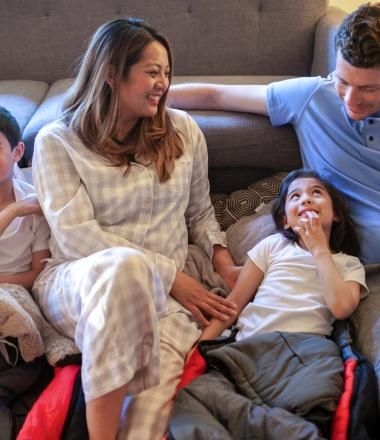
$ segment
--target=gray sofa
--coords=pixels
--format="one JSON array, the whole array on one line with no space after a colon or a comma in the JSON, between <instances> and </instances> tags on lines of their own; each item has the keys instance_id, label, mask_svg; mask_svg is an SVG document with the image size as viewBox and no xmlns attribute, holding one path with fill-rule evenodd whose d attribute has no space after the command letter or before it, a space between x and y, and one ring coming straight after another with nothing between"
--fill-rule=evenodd
<instances>
[{"instance_id":1,"label":"gray sofa","mask_svg":"<svg viewBox=\"0 0 380 440\"><path fill-rule=\"evenodd\" d=\"M335 68L334 34L345 13L328 5L328 0L35 0L0 0L0 103L14 113L22 129L27 149L23 166L29 165L33 155L34 138L41 127L58 116L64 93L72 82L75 67L88 42L90 36L100 24L115 17L126 16L142 17L165 33L171 42L174 54L174 82L204 81L224 83L265 83L289 77L311 75L326 75ZM273 128L266 117L249 114L204 111L191 112L205 134L209 150L211 190L215 193L233 193L227 210L226 227L245 213L245 203L239 205L232 196L239 190L278 170L290 170L301 165L297 139L291 127ZM352 318L359 332L356 338L359 348L373 362L380 379L380 320L378 313L380 306L380 269L376 266L368 269L372 301L364 300ZM269 216L262 215L254 221L246 216L228 232L230 248L236 259L245 258L244 246L252 246L255 241L267 233ZM257 181L245 200L267 201L260 193L268 194L268 187ZM225 210L225 201L215 198L214 205L221 216ZM238 244L236 249L231 245L233 241Z\"/></svg>"},{"instance_id":2,"label":"gray sofa","mask_svg":"<svg viewBox=\"0 0 380 440\"><path fill-rule=\"evenodd\" d=\"M77 61L84 50L90 36L100 24L115 17L126 16L142 17L166 34L171 42L174 54L175 82L192 81L207 81L225 83L262 83L293 76L324 75L333 70L335 62L333 38L336 27L345 14L338 9L328 6L328 0L85 0L14 0L0 0L0 103L14 113L21 126L26 147L25 159L20 166L29 165L32 158L34 138L40 127L57 117L64 92L71 83ZM229 192L242 188L277 169L288 170L300 165L297 140L291 127L272 128L267 117L239 113L193 111L192 114L204 132L208 143L211 185L214 192Z\"/></svg>"}]
</instances>

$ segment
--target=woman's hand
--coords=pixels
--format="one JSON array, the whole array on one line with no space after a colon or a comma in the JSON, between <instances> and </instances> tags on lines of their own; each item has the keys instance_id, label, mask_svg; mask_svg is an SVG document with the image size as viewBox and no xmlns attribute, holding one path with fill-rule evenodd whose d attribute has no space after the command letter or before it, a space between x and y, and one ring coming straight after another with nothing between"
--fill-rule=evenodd
<instances>
[{"instance_id":1,"label":"woman's hand","mask_svg":"<svg viewBox=\"0 0 380 440\"><path fill-rule=\"evenodd\" d=\"M236 316L236 304L207 290L198 282L183 272L177 272L170 294L187 309L191 312L196 319L204 326L209 325L209 322L205 315L213 317L223 321L228 321L231 317Z\"/></svg>"}]
</instances>

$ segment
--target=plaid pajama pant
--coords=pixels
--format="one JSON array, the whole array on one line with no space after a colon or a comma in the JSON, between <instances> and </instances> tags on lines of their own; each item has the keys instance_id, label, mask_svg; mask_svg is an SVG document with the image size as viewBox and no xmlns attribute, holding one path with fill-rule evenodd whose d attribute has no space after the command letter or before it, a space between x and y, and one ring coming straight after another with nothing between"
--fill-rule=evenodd
<instances>
[{"instance_id":1,"label":"plaid pajama pant","mask_svg":"<svg viewBox=\"0 0 380 440\"><path fill-rule=\"evenodd\" d=\"M159 338L158 317L155 305L157 284L152 264L141 252L128 248L117 247L98 252L85 258L52 266L44 270L36 281L33 290L35 298L46 317L55 328L65 335L74 339L82 354L82 381L86 401L90 401L126 384L128 394L136 394L159 383L160 376L159 359Z\"/></svg>"},{"instance_id":2,"label":"plaid pajama pant","mask_svg":"<svg viewBox=\"0 0 380 440\"><path fill-rule=\"evenodd\" d=\"M122 417L122 425L118 440L161 440L166 432L176 390L182 374L186 355L200 335L201 331L195 321L188 312L183 309L169 314L160 319L160 359L161 369L160 384L141 393L126 401ZM173 301L170 297L169 301Z\"/></svg>"}]
</instances>

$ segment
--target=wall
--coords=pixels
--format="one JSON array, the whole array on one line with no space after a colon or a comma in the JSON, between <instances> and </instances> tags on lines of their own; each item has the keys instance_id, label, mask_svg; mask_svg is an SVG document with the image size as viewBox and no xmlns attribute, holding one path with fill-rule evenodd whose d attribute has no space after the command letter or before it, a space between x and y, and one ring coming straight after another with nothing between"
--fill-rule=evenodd
<instances>
[{"instance_id":1,"label":"wall","mask_svg":"<svg viewBox=\"0 0 380 440\"><path fill-rule=\"evenodd\" d=\"M359 6L364 3L368 3L367 2L366 0L330 0L330 5L338 7L345 11L350 12L354 10Z\"/></svg>"}]
</instances>

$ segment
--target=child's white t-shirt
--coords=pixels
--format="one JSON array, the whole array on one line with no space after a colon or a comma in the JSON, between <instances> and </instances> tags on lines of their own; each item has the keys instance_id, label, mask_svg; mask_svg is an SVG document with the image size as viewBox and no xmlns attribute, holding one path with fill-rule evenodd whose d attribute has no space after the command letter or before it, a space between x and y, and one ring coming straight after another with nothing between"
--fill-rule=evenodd
<instances>
[{"instance_id":1,"label":"child's white t-shirt","mask_svg":"<svg viewBox=\"0 0 380 440\"><path fill-rule=\"evenodd\" d=\"M244 308L237 322L239 330L236 339L240 340L256 333L264 333L277 331L304 332L325 335L330 335L335 318L327 306L322 291L317 269L311 254L279 234L275 234L266 238L247 253L249 257L264 273L264 277L253 301ZM358 258L341 253L337 253L332 256L345 282L349 280L358 282L361 286L361 299L369 293L366 286L364 268Z\"/></svg>"},{"instance_id":2,"label":"child's white t-shirt","mask_svg":"<svg viewBox=\"0 0 380 440\"><path fill-rule=\"evenodd\" d=\"M31 270L32 253L49 248L48 243L50 235L50 229L43 215L30 215L29 216L19 217L15 218L0 236L0 274L2 275L19 273ZM35 195L35 190L30 184L13 178L13 184L16 201Z\"/></svg>"}]
</instances>

